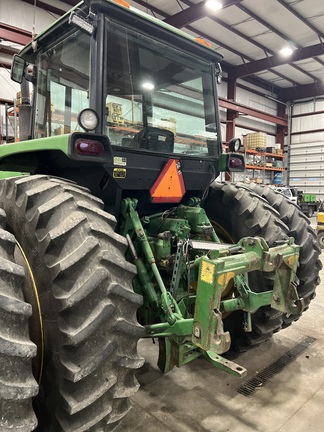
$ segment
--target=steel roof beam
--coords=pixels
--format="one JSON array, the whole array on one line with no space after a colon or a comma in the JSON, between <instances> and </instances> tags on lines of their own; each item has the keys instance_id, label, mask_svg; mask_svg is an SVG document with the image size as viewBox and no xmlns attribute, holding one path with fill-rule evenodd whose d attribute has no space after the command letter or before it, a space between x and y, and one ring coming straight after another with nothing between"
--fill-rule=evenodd
<instances>
[{"instance_id":1,"label":"steel roof beam","mask_svg":"<svg viewBox=\"0 0 324 432\"><path fill-rule=\"evenodd\" d=\"M224 48L240 57L245 59L249 61L248 65L249 64L254 61L251 58L245 55L223 43L200 31L199 30L200 35L204 38L209 40L223 48ZM283 75L276 71L274 71L269 68L268 69L269 71L275 74L281 78L295 85L297 83L296 82L288 77ZM191 26L189 26L185 27L193 32L198 32L195 28ZM231 69L234 69L234 73L235 73L236 67L231 65Z\"/></svg>"},{"instance_id":2,"label":"steel roof beam","mask_svg":"<svg viewBox=\"0 0 324 432\"><path fill-rule=\"evenodd\" d=\"M164 19L165 22L178 28L179 29L188 25L195 21L196 21L203 17L207 14L205 2L201 2L179 12Z\"/></svg>"},{"instance_id":3,"label":"steel roof beam","mask_svg":"<svg viewBox=\"0 0 324 432\"><path fill-rule=\"evenodd\" d=\"M270 82L270 83L253 76L249 76L249 77L244 78L244 83L242 82L237 82L237 86L250 92L264 97L265 93L261 90L264 90L271 93L272 94L276 94L280 100L280 96L282 88L277 87L277 86ZM250 87L249 84L259 87L259 90ZM224 81L226 81L226 78L224 78Z\"/></svg>"},{"instance_id":4,"label":"steel roof beam","mask_svg":"<svg viewBox=\"0 0 324 432\"><path fill-rule=\"evenodd\" d=\"M0 98L0 105L8 104L8 105L12 106L13 104L13 100L11 100Z\"/></svg>"},{"instance_id":5,"label":"steel roof beam","mask_svg":"<svg viewBox=\"0 0 324 432\"><path fill-rule=\"evenodd\" d=\"M274 67L282 65L287 64L287 59L278 54L273 55L273 56L254 61L247 64L243 64L235 67L236 73L237 78L269 69L270 67ZM314 57L318 55L324 55L324 50L323 45L320 43L315 45L297 49L293 52L291 61L297 61L306 59Z\"/></svg>"},{"instance_id":6,"label":"steel roof beam","mask_svg":"<svg viewBox=\"0 0 324 432\"><path fill-rule=\"evenodd\" d=\"M11 26L5 23L1 22L0 23L0 39L1 39L22 45L24 46L30 42L32 38L32 33L19 28Z\"/></svg>"},{"instance_id":7,"label":"steel roof beam","mask_svg":"<svg viewBox=\"0 0 324 432\"><path fill-rule=\"evenodd\" d=\"M0 45L0 54L5 54L13 56L15 54L19 52L20 51L16 49L11 47L5 47Z\"/></svg>"},{"instance_id":8,"label":"steel roof beam","mask_svg":"<svg viewBox=\"0 0 324 432\"><path fill-rule=\"evenodd\" d=\"M66 3L70 6L73 7L77 5L80 1L81 0L64 0L64 3ZM87 3L87 1L84 2Z\"/></svg>"},{"instance_id":9,"label":"steel roof beam","mask_svg":"<svg viewBox=\"0 0 324 432\"><path fill-rule=\"evenodd\" d=\"M226 99L219 97L219 106L226 109L237 112L252 116L272 123L286 127L288 123L286 118L284 118L266 113L262 111L243 105L239 103L230 101Z\"/></svg>"},{"instance_id":10,"label":"steel roof beam","mask_svg":"<svg viewBox=\"0 0 324 432\"><path fill-rule=\"evenodd\" d=\"M187 26L193 22L198 20L203 17L212 15L213 13L206 5L206 1L202 1L201 3L195 4L190 5L190 7L168 17L163 21L178 28L181 28ZM223 9L241 2L242 0L224 0L222 8Z\"/></svg>"},{"instance_id":11,"label":"steel roof beam","mask_svg":"<svg viewBox=\"0 0 324 432\"><path fill-rule=\"evenodd\" d=\"M324 81L318 81L311 84L304 85L288 88L282 89L281 96L282 101L288 101L300 99L311 98L315 98L324 94Z\"/></svg>"},{"instance_id":12,"label":"steel roof beam","mask_svg":"<svg viewBox=\"0 0 324 432\"><path fill-rule=\"evenodd\" d=\"M11 69L12 65L12 64L6 61L1 61L0 59L0 68Z\"/></svg>"},{"instance_id":13,"label":"steel roof beam","mask_svg":"<svg viewBox=\"0 0 324 432\"><path fill-rule=\"evenodd\" d=\"M36 7L47 11L56 15L61 16L66 13L66 10L56 7L45 2L37 0ZM22 0L22 1L31 5L33 5L35 4L35 0ZM63 2L66 3L66 1Z\"/></svg>"}]
</instances>

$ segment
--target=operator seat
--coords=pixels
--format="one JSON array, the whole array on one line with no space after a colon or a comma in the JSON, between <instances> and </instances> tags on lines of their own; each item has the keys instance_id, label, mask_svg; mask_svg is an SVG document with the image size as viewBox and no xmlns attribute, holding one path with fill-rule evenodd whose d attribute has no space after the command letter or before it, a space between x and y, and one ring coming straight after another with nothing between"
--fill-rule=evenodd
<instances>
[{"instance_id":1,"label":"operator seat","mask_svg":"<svg viewBox=\"0 0 324 432\"><path fill-rule=\"evenodd\" d=\"M149 126L144 128L140 131L134 136L133 141L136 145L136 148L157 152L169 153L173 153L174 147L174 133L166 129L158 128Z\"/></svg>"}]
</instances>

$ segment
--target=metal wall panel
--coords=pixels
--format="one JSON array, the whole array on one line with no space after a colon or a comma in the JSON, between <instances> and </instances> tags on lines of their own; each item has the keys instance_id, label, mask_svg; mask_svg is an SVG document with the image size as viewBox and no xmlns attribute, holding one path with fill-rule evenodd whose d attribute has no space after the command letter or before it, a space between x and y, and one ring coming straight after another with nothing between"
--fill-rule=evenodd
<instances>
[{"instance_id":1,"label":"metal wall panel","mask_svg":"<svg viewBox=\"0 0 324 432\"><path fill-rule=\"evenodd\" d=\"M290 186L297 187L304 192L316 194L320 200L324 200L324 131L315 132L314 129L320 129L324 127L324 115L313 112L314 106L314 102L302 104L298 104L294 110L294 114L302 114L312 112L312 114L304 117L292 118L292 130L294 133L291 138L289 173L289 182ZM322 101L316 105L316 110L322 110L324 106ZM310 133L297 133L306 131L310 131Z\"/></svg>"}]
</instances>

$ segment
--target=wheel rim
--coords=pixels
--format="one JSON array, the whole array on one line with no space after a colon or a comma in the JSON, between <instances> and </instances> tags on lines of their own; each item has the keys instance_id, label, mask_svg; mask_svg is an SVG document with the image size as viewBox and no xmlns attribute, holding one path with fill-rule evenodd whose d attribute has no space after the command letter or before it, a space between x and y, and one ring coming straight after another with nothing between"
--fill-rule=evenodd
<instances>
[{"instance_id":1,"label":"wheel rim","mask_svg":"<svg viewBox=\"0 0 324 432\"><path fill-rule=\"evenodd\" d=\"M318 234L317 238L320 246L322 250L323 248L324 250L324 232L323 232L319 234Z\"/></svg>"},{"instance_id":2,"label":"wheel rim","mask_svg":"<svg viewBox=\"0 0 324 432\"><path fill-rule=\"evenodd\" d=\"M44 335L43 322L37 286L32 269L22 247L16 239L16 245L15 256L17 261L25 270L25 276L24 297L32 306L33 313L30 319L30 328L31 340L37 345L37 354L32 363L33 369L33 373L39 384L41 382L44 360Z\"/></svg>"}]
</instances>

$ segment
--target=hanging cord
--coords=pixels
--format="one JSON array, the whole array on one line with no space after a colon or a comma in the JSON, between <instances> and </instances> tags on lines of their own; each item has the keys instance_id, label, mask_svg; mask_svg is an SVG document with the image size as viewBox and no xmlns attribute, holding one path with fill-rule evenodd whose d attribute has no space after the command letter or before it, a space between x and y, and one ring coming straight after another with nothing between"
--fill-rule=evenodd
<instances>
[{"instance_id":1,"label":"hanging cord","mask_svg":"<svg viewBox=\"0 0 324 432\"><path fill-rule=\"evenodd\" d=\"M37 43L35 39L36 37L35 25L36 19L36 4L37 0L34 0L34 6L33 17L32 34L32 47L34 52L36 51L37 47Z\"/></svg>"},{"instance_id":2,"label":"hanging cord","mask_svg":"<svg viewBox=\"0 0 324 432\"><path fill-rule=\"evenodd\" d=\"M215 180L216 178L216 173L215 169L213 165L210 165L210 166L212 170L212 175L211 180L209 184L205 190L204 191L201 200L201 202L205 200L208 195L210 187Z\"/></svg>"}]
</instances>

